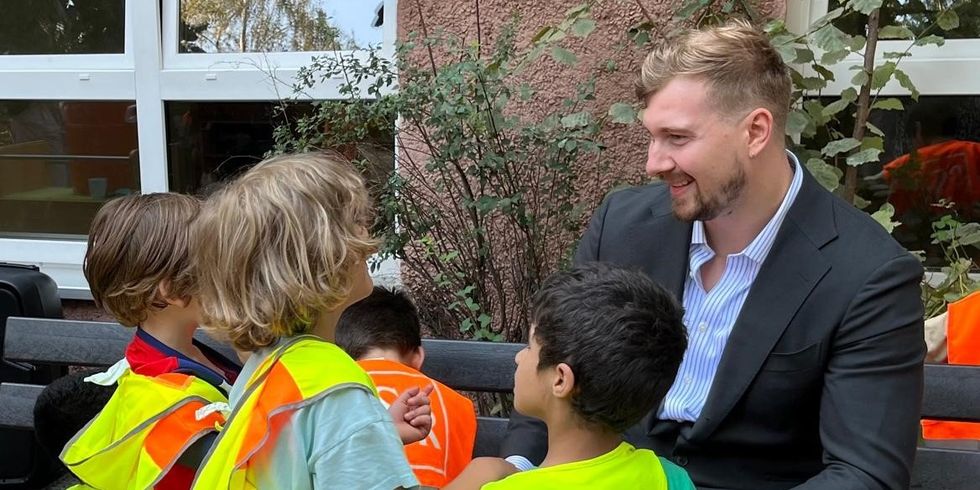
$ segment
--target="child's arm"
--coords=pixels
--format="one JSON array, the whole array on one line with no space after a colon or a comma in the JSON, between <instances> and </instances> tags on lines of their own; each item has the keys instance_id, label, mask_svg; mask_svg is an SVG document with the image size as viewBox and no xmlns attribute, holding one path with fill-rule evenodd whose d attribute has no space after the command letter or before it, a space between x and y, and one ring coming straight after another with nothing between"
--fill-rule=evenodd
<instances>
[{"instance_id":1,"label":"child's arm","mask_svg":"<svg viewBox=\"0 0 980 490\"><path fill-rule=\"evenodd\" d=\"M433 384L423 388L413 387L400 394L396 400L392 403L388 410L393 420L401 440L405 445L420 441L427 437L432 427L432 423L430 402L428 397L434 388Z\"/></svg>"},{"instance_id":2,"label":"child's arm","mask_svg":"<svg viewBox=\"0 0 980 490\"><path fill-rule=\"evenodd\" d=\"M517 472L516 467L501 458L491 457L482 457L473 459L461 473L451 482L446 486L442 490L478 490L484 485L491 482L497 481Z\"/></svg>"}]
</instances>

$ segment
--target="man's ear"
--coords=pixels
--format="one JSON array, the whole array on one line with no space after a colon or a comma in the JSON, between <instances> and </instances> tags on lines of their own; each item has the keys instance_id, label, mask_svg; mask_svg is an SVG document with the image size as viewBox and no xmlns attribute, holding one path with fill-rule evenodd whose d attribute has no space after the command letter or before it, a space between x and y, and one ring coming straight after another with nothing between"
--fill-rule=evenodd
<instances>
[{"instance_id":1,"label":"man's ear","mask_svg":"<svg viewBox=\"0 0 980 490\"><path fill-rule=\"evenodd\" d=\"M560 363L552 368L554 376L552 384L552 391L554 396L558 398L569 398L573 393L575 386L575 376L570 366L565 363Z\"/></svg>"},{"instance_id":2,"label":"man's ear","mask_svg":"<svg viewBox=\"0 0 980 490\"><path fill-rule=\"evenodd\" d=\"M420 344L413 352L409 354L409 358L407 364L415 370L420 371L425 359L425 352L424 348Z\"/></svg>"},{"instance_id":3,"label":"man's ear","mask_svg":"<svg viewBox=\"0 0 980 490\"><path fill-rule=\"evenodd\" d=\"M772 114L768 109L762 108L758 108L749 113L744 120L746 135L747 150L750 158L758 156L769 143L773 136L774 126L774 119Z\"/></svg>"}]
</instances>

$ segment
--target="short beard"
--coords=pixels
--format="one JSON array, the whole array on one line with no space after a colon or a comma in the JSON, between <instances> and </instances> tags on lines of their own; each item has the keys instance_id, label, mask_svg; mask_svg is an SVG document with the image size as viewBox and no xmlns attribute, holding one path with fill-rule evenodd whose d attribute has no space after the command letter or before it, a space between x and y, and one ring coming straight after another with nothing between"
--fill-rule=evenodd
<instances>
[{"instance_id":1,"label":"short beard","mask_svg":"<svg viewBox=\"0 0 980 490\"><path fill-rule=\"evenodd\" d=\"M699 191L695 196L695 206L691 212L684 213L674 204L672 208L674 214L677 219L687 222L700 221L705 222L716 218L729 208L741 196L746 184L746 178L743 167L739 164L730 178L725 182L717 196L713 199L706 199L704 194Z\"/></svg>"}]
</instances>

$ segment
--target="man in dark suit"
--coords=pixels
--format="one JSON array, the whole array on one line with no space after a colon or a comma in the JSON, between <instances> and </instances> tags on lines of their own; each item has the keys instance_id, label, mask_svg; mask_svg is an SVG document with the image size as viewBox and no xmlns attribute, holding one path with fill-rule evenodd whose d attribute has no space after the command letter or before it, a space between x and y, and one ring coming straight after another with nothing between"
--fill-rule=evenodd
<instances>
[{"instance_id":1,"label":"man in dark suit","mask_svg":"<svg viewBox=\"0 0 980 490\"><path fill-rule=\"evenodd\" d=\"M578 248L574 262L605 261L644 270L683 300L689 345L677 377L665 389L665 401L625 435L632 444L648 448L686 468L699 488L736 489L907 489L915 450L922 390L923 328L919 263L867 215L823 189L785 148L784 129L791 94L787 67L764 35L741 23L692 32L647 56L636 91L645 105L641 121L650 134L646 171L661 182L611 194L596 212ZM539 421L514 414L501 454L519 468L540 463L547 447L547 433Z\"/></svg>"}]
</instances>

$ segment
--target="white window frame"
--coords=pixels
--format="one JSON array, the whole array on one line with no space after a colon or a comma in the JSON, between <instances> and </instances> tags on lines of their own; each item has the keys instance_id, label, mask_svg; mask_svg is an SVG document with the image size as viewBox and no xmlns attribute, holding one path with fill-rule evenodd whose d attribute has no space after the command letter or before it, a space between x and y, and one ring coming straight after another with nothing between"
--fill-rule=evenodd
<instances>
[{"instance_id":1,"label":"white window frame","mask_svg":"<svg viewBox=\"0 0 980 490\"><path fill-rule=\"evenodd\" d=\"M907 73L922 95L951 95L980 94L980 63L980 38L972 39L948 39L942 47L933 46L915 46L910 51L911 56L902 59L899 63L899 68ZM828 12L829 0L787 0L786 23L789 30L796 33L804 32L808 26ZM852 54L840 63L827 67L835 74L835 81L829 82L823 93L832 94L847 88L854 72L850 67L864 65L860 56ZM876 50L876 59L882 60L884 51L904 51L911 42L907 40L880 40ZM910 95L908 91L893 80L882 89L881 95L892 96Z\"/></svg>"},{"instance_id":2,"label":"white window frame","mask_svg":"<svg viewBox=\"0 0 980 490\"><path fill-rule=\"evenodd\" d=\"M126 0L124 54L47 55L18 55L0 56L0 99L43 100L135 100L138 107L137 122L140 163L141 192L168 191L167 143L164 104L169 101L268 101L292 96L292 87L298 68L310 62L312 56L332 54L328 52L183 54L177 52L179 0L135 0ZM0 261L35 264L56 281L63 299L92 299L82 272L86 241L0 237ZM384 13L382 54L393 56L396 36L397 0L384 0ZM399 266L395 260L383 261L375 276L383 283L397 282ZM338 80L321 84L308 96L312 99L340 98ZM361 56L356 52L346 51L341 54ZM140 35L133 35L137 27Z\"/></svg>"}]
</instances>

